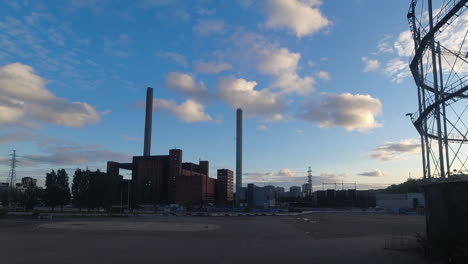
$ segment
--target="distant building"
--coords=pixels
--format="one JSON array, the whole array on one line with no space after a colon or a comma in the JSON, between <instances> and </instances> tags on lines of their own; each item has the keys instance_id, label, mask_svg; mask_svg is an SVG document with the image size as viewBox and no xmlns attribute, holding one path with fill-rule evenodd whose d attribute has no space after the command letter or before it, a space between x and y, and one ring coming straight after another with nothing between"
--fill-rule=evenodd
<instances>
[{"instance_id":1,"label":"distant building","mask_svg":"<svg viewBox=\"0 0 468 264\"><path fill-rule=\"evenodd\" d=\"M9 183L0 183L0 191L3 191L8 189L9 187Z\"/></svg>"},{"instance_id":2,"label":"distant building","mask_svg":"<svg viewBox=\"0 0 468 264\"><path fill-rule=\"evenodd\" d=\"M292 197L299 197L303 196L301 194L301 187L297 186L291 186L289 190L289 196Z\"/></svg>"},{"instance_id":3,"label":"distant building","mask_svg":"<svg viewBox=\"0 0 468 264\"><path fill-rule=\"evenodd\" d=\"M414 209L422 207L425 205L424 194L422 193L418 193L396 194L386 194L380 193L376 195L376 205L384 209L397 213L401 210Z\"/></svg>"},{"instance_id":4,"label":"distant building","mask_svg":"<svg viewBox=\"0 0 468 264\"><path fill-rule=\"evenodd\" d=\"M275 190L274 186L270 186L260 187L256 186L253 184L248 184L246 197L247 199L248 207L253 208L263 208L274 207L276 204L275 194Z\"/></svg>"},{"instance_id":5,"label":"distant building","mask_svg":"<svg viewBox=\"0 0 468 264\"><path fill-rule=\"evenodd\" d=\"M285 192L285 188L283 187L277 187L276 186L275 191L278 197L281 197Z\"/></svg>"},{"instance_id":6,"label":"distant building","mask_svg":"<svg viewBox=\"0 0 468 264\"><path fill-rule=\"evenodd\" d=\"M21 185L25 188L27 188L31 186L32 187L36 187L37 185L37 179L30 177L23 177L21 181Z\"/></svg>"},{"instance_id":7,"label":"distant building","mask_svg":"<svg viewBox=\"0 0 468 264\"><path fill-rule=\"evenodd\" d=\"M216 203L219 205L225 205L230 204L234 200L233 187L233 171L228 169L218 169L217 171L216 194Z\"/></svg>"}]
</instances>

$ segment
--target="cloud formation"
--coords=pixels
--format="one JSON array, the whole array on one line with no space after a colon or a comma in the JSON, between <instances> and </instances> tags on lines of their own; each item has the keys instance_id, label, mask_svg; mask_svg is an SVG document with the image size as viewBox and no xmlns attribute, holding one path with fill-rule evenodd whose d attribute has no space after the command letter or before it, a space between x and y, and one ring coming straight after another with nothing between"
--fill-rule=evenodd
<instances>
[{"instance_id":1,"label":"cloud formation","mask_svg":"<svg viewBox=\"0 0 468 264\"><path fill-rule=\"evenodd\" d=\"M200 82L196 83L193 76L188 74L176 72L170 72L166 77L166 85L170 88L177 91L190 96L199 97L208 96L208 90L204 83Z\"/></svg>"},{"instance_id":2,"label":"cloud formation","mask_svg":"<svg viewBox=\"0 0 468 264\"><path fill-rule=\"evenodd\" d=\"M172 114L185 122L189 123L200 122L212 121L213 119L209 114L205 113L204 105L193 99L189 99L178 105L175 101L171 100L160 99L156 98L153 102L153 108L157 110L164 110L168 111Z\"/></svg>"},{"instance_id":3,"label":"cloud formation","mask_svg":"<svg viewBox=\"0 0 468 264\"><path fill-rule=\"evenodd\" d=\"M380 66L380 62L376 59L370 59L366 57L362 57L361 60L365 63L365 67L363 71L366 72L374 72L379 70Z\"/></svg>"},{"instance_id":4,"label":"cloud formation","mask_svg":"<svg viewBox=\"0 0 468 264\"><path fill-rule=\"evenodd\" d=\"M331 80L331 77L329 72L323 71L319 71L317 74L317 76L319 79L326 80L326 81Z\"/></svg>"},{"instance_id":5,"label":"cloud formation","mask_svg":"<svg viewBox=\"0 0 468 264\"><path fill-rule=\"evenodd\" d=\"M195 67L196 71L202 73L210 74L214 74L231 69L232 67L230 64L226 63L208 63L200 62L195 65Z\"/></svg>"},{"instance_id":6,"label":"cloud formation","mask_svg":"<svg viewBox=\"0 0 468 264\"><path fill-rule=\"evenodd\" d=\"M288 177L293 177L297 174L295 172L287 168L284 168L279 171L278 170L278 174L279 176Z\"/></svg>"},{"instance_id":7,"label":"cloud formation","mask_svg":"<svg viewBox=\"0 0 468 264\"><path fill-rule=\"evenodd\" d=\"M397 55L388 61L385 68L385 73L390 77L393 82L400 83L411 74L408 64L408 59L413 55L414 49L414 43L411 32L410 30L405 30L399 34L397 38L393 43L393 48L386 44L388 40L388 38L378 44L379 51L392 53L393 49ZM449 26L445 27L443 31L436 33L436 41L446 48L453 51L458 52L462 45L466 46L465 40L466 28L466 22L468 19L468 13L464 12L454 20L450 22ZM468 63L465 62L450 54L444 54L442 61L443 74L449 74L454 68L458 75L459 75L468 73ZM424 68L430 68L432 63L429 56L428 59L423 60ZM428 13L426 10L422 15L423 23L427 23Z\"/></svg>"},{"instance_id":8,"label":"cloud formation","mask_svg":"<svg viewBox=\"0 0 468 264\"><path fill-rule=\"evenodd\" d=\"M248 81L241 78L237 79L233 77L224 77L218 80L217 88L221 98L234 108L242 108L247 115L252 116L258 116L256 115L272 117L285 111L286 105L284 99L277 93L273 93L267 89L256 90L257 82L253 81Z\"/></svg>"},{"instance_id":9,"label":"cloud formation","mask_svg":"<svg viewBox=\"0 0 468 264\"><path fill-rule=\"evenodd\" d=\"M398 142L387 142L379 146L371 151L368 157L372 159L377 159L383 161L387 161L398 160L406 158L412 155L420 152L420 142L415 139L405 139Z\"/></svg>"},{"instance_id":10,"label":"cloud formation","mask_svg":"<svg viewBox=\"0 0 468 264\"><path fill-rule=\"evenodd\" d=\"M382 104L380 100L369 95L352 94L348 93L338 94L333 94L323 93L319 102L306 103L301 106L300 113L297 118L316 123L320 127L334 127L338 126L350 131L356 130L359 131L364 131L383 126L377 122L376 117L382 113Z\"/></svg>"},{"instance_id":11,"label":"cloud formation","mask_svg":"<svg viewBox=\"0 0 468 264\"><path fill-rule=\"evenodd\" d=\"M304 95L314 91L315 80L310 76L301 77L298 73L299 61L301 57L300 53L291 52L286 48L263 48L265 47L254 50L259 56L260 60L257 68L261 72L276 77L272 84L272 88L279 88L284 93L294 93Z\"/></svg>"},{"instance_id":12,"label":"cloud formation","mask_svg":"<svg viewBox=\"0 0 468 264\"><path fill-rule=\"evenodd\" d=\"M357 174L360 176L373 177L381 177L386 175L385 173L380 170L372 170L374 171L370 171Z\"/></svg>"},{"instance_id":13,"label":"cloud formation","mask_svg":"<svg viewBox=\"0 0 468 264\"><path fill-rule=\"evenodd\" d=\"M94 107L86 103L80 102L70 102L63 98L55 96L51 91L46 88L46 81L35 73L34 69L27 65L19 63L13 63L0 67L0 124L12 124L26 122L30 121L50 123L63 126L74 127L81 127L88 124L99 122L101 118Z\"/></svg>"},{"instance_id":14,"label":"cloud formation","mask_svg":"<svg viewBox=\"0 0 468 264\"><path fill-rule=\"evenodd\" d=\"M267 19L265 23L265 28L276 29L287 29L293 31L298 38L308 35L311 35L329 26L331 22L327 17L323 15L320 9L322 2L321 0L272 0L266 1L267 13Z\"/></svg>"}]
</instances>

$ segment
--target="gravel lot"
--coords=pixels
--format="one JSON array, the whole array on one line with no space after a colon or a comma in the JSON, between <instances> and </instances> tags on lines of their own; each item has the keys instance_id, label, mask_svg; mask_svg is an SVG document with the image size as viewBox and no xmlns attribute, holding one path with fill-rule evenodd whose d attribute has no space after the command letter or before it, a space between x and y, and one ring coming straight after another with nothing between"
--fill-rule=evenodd
<instances>
[{"instance_id":1,"label":"gravel lot","mask_svg":"<svg viewBox=\"0 0 468 264\"><path fill-rule=\"evenodd\" d=\"M48 220L8 219L0 221L0 264L17 263L191 263L341 263L425 263L415 251L401 251L384 249L384 236L394 235L424 233L424 216L363 215L342 213L316 213L301 216L213 217L150 217L73 219L69 218Z\"/></svg>"}]
</instances>

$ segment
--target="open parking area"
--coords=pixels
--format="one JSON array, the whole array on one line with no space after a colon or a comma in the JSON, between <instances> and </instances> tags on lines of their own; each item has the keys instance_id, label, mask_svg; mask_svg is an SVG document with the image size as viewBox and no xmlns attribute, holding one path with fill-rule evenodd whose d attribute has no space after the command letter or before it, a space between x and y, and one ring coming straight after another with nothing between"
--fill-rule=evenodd
<instances>
[{"instance_id":1,"label":"open parking area","mask_svg":"<svg viewBox=\"0 0 468 264\"><path fill-rule=\"evenodd\" d=\"M159 217L97 218L66 218L49 220L7 219L0 221L0 247L1 263L185 263L293 263L425 263L415 251L400 251L384 249L386 236L394 235L424 233L425 225L423 216L410 215L383 215L336 213L315 213L299 216L201 217Z\"/></svg>"}]
</instances>

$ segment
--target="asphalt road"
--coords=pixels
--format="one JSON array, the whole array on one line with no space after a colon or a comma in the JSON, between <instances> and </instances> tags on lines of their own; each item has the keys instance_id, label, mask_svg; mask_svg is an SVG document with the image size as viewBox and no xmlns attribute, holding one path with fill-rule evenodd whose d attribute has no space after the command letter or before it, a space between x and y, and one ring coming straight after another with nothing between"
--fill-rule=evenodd
<instances>
[{"instance_id":1,"label":"asphalt road","mask_svg":"<svg viewBox=\"0 0 468 264\"><path fill-rule=\"evenodd\" d=\"M413 251L400 251L384 249L384 236L394 234L412 234L424 232L424 216L361 215L342 214L313 214L305 216L261 217L147 217L117 218L38 220L7 219L0 221L0 264L19 263L100 263L238 263L393 263L426 263Z\"/></svg>"}]
</instances>

